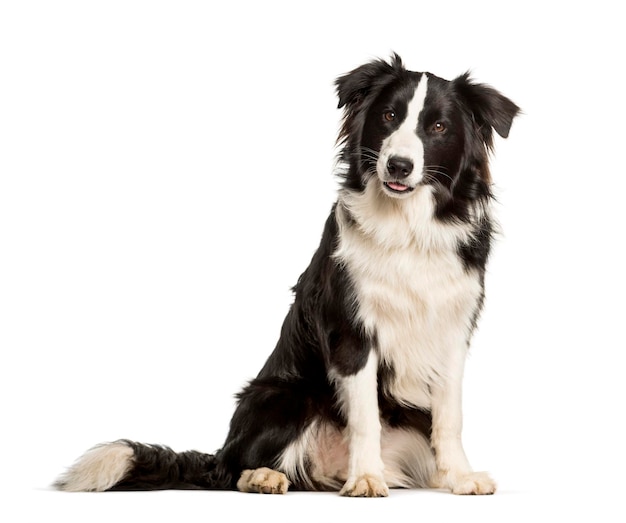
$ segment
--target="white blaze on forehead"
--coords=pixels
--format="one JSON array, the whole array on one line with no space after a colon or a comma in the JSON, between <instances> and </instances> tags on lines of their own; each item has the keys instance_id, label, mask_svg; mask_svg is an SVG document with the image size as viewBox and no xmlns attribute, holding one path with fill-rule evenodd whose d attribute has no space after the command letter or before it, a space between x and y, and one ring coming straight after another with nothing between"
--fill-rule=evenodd
<instances>
[{"instance_id":1,"label":"white blaze on forehead","mask_svg":"<svg viewBox=\"0 0 626 523\"><path fill-rule=\"evenodd\" d=\"M407 107L407 113L405 119L397 129L383 141L379 155L378 168L379 177L385 178L387 163L390 157L395 156L410 159L414 165L413 173L407 180L407 184L414 185L420 181L424 154L423 144L417 133L419 116L424 107L428 86L428 77L423 74Z\"/></svg>"},{"instance_id":2,"label":"white blaze on forehead","mask_svg":"<svg viewBox=\"0 0 626 523\"><path fill-rule=\"evenodd\" d=\"M415 90L413 97L409 103L408 106L407 116L402 124L394 134L398 133L401 135L416 135L419 116L424 107L428 84L428 77L424 74L421 78Z\"/></svg>"}]
</instances>

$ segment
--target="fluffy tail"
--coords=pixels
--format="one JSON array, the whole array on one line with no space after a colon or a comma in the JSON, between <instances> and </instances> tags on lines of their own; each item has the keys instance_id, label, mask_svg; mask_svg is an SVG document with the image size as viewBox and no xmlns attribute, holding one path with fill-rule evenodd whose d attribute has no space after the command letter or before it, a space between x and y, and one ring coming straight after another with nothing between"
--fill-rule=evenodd
<instances>
[{"instance_id":1,"label":"fluffy tail","mask_svg":"<svg viewBox=\"0 0 626 523\"><path fill-rule=\"evenodd\" d=\"M222 490L231 488L231 478L218 473L216 456L193 451L178 453L164 446L142 444L126 440L119 440L114 442L96 446L87 452L54 483L56 488L67 491L145 490L176 489L199 489Z\"/></svg>"}]
</instances>

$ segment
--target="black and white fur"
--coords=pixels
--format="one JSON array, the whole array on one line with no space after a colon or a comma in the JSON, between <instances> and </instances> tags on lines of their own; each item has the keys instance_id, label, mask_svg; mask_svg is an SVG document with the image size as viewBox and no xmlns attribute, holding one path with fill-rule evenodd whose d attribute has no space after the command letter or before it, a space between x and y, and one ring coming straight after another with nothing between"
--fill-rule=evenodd
<instances>
[{"instance_id":1,"label":"black and white fur","mask_svg":"<svg viewBox=\"0 0 626 523\"><path fill-rule=\"evenodd\" d=\"M177 453L168 448L122 440L95 447L78 460L56 483L60 489L71 491L133 490L178 488L233 489L250 492L283 493L288 489L335 490L346 496L387 496L389 487L442 487L458 494L492 494L497 486L485 472L473 472L461 444L461 386L466 353L483 301L485 267L492 239L491 182L487 163L494 131L506 138L519 107L492 88L473 82L466 73L452 81L406 70L397 54L389 62L376 59L337 79L336 87L344 118L340 133L342 186L324 228L320 246L294 288L295 299L285 319L277 346L256 378L242 390L224 446L214 455L194 451Z\"/></svg>"}]
</instances>

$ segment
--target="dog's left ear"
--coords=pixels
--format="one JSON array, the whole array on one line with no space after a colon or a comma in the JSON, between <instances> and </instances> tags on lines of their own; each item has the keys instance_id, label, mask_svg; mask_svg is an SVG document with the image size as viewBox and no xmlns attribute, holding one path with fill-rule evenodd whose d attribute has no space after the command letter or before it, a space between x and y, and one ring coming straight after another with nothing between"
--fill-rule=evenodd
<instances>
[{"instance_id":1,"label":"dog's left ear","mask_svg":"<svg viewBox=\"0 0 626 523\"><path fill-rule=\"evenodd\" d=\"M453 80L456 89L465 101L467 109L470 111L486 145L491 148L492 142L492 128L503 138L507 138L514 118L519 114L520 108L509 99L491 87L483 84L474 83L470 78L469 72Z\"/></svg>"}]
</instances>

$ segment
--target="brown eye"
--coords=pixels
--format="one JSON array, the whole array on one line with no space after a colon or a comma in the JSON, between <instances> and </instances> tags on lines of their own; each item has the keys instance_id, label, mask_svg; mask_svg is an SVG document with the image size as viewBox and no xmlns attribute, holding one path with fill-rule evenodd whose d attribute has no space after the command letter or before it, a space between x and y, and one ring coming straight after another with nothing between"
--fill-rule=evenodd
<instances>
[{"instance_id":1,"label":"brown eye","mask_svg":"<svg viewBox=\"0 0 626 523\"><path fill-rule=\"evenodd\" d=\"M437 122L433 125L432 130L437 133L442 133L446 131L446 127L444 123L440 122Z\"/></svg>"},{"instance_id":2,"label":"brown eye","mask_svg":"<svg viewBox=\"0 0 626 523\"><path fill-rule=\"evenodd\" d=\"M393 111L387 111L383 113L383 120L387 122L389 122L393 121L396 117L396 113Z\"/></svg>"}]
</instances>

